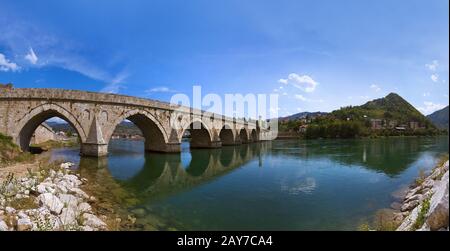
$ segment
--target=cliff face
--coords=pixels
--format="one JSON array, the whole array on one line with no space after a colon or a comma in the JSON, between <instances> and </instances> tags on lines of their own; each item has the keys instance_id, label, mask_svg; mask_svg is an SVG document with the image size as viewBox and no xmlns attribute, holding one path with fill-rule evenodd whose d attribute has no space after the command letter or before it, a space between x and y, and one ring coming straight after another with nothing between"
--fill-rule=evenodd
<instances>
[{"instance_id":1,"label":"cliff face","mask_svg":"<svg viewBox=\"0 0 450 251\"><path fill-rule=\"evenodd\" d=\"M406 217L402 221L402 222L396 231L412 231L416 230L423 231L428 231L449 230L449 161L446 161L443 165L439 166L416 187L410 190L405 197L402 205L401 210Z\"/></svg>"}]
</instances>

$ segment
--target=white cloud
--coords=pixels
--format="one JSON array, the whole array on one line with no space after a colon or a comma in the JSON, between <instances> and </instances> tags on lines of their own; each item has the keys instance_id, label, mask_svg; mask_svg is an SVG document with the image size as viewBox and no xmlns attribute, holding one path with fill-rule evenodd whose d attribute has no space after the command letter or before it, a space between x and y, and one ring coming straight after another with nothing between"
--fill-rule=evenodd
<instances>
[{"instance_id":1,"label":"white cloud","mask_svg":"<svg viewBox=\"0 0 450 251\"><path fill-rule=\"evenodd\" d=\"M317 82L311 77L307 75L299 75L295 73L290 73L292 74L289 74L287 79L280 79L278 82L282 84L288 85L289 84L305 92L313 92L319 83Z\"/></svg>"},{"instance_id":2,"label":"white cloud","mask_svg":"<svg viewBox=\"0 0 450 251\"><path fill-rule=\"evenodd\" d=\"M38 58L35 53L33 49L30 47L28 54L25 57L25 59L29 61L32 64L36 64L38 60Z\"/></svg>"},{"instance_id":3,"label":"white cloud","mask_svg":"<svg viewBox=\"0 0 450 251\"><path fill-rule=\"evenodd\" d=\"M311 99L307 98L300 94L296 94L294 97L299 100L306 102L321 102L319 103L325 102L321 99Z\"/></svg>"},{"instance_id":4,"label":"white cloud","mask_svg":"<svg viewBox=\"0 0 450 251\"><path fill-rule=\"evenodd\" d=\"M100 90L100 92L109 93L117 94L120 90L124 88L124 83L125 79L129 76L127 72L122 72L120 73L112 79L111 83L110 83Z\"/></svg>"},{"instance_id":5,"label":"white cloud","mask_svg":"<svg viewBox=\"0 0 450 251\"><path fill-rule=\"evenodd\" d=\"M4 54L0 53L0 71L9 72L7 71L12 71L12 72L20 70L20 68L16 63L12 62L6 58Z\"/></svg>"},{"instance_id":6,"label":"white cloud","mask_svg":"<svg viewBox=\"0 0 450 251\"><path fill-rule=\"evenodd\" d=\"M439 66L439 64L437 60L433 60L431 64L425 64L425 67L432 71L436 71L438 66Z\"/></svg>"},{"instance_id":7,"label":"white cloud","mask_svg":"<svg viewBox=\"0 0 450 251\"><path fill-rule=\"evenodd\" d=\"M432 74L430 77L433 82L437 82L439 79L439 75L435 73L436 74Z\"/></svg>"},{"instance_id":8,"label":"white cloud","mask_svg":"<svg viewBox=\"0 0 450 251\"><path fill-rule=\"evenodd\" d=\"M378 86L379 85L374 84L370 85L370 88L376 92L378 92L382 89Z\"/></svg>"},{"instance_id":9,"label":"white cloud","mask_svg":"<svg viewBox=\"0 0 450 251\"><path fill-rule=\"evenodd\" d=\"M156 87L145 91L148 93L159 92L167 93L168 92L176 92L176 91L164 86L159 86L161 87Z\"/></svg>"},{"instance_id":10,"label":"white cloud","mask_svg":"<svg viewBox=\"0 0 450 251\"><path fill-rule=\"evenodd\" d=\"M418 107L418 110L422 112L423 114L428 115L434 112L435 111L439 110L445 107L446 105L441 104L437 104L430 101L425 101L424 104L424 106L420 107Z\"/></svg>"},{"instance_id":11,"label":"white cloud","mask_svg":"<svg viewBox=\"0 0 450 251\"><path fill-rule=\"evenodd\" d=\"M22 55L26 54L22 59L30 63L29 67L40 66L52 66L75 72L92 79L100 81L104 83L110 83L105 88L109 92L114 92L119 88L117 82L118 71L116 65L110 65L109 60L116 55L110 51L110 57L105 57L103 61L92 61L89 56L92 52L77 41L73 41L68 39L63 39L54 34L48 33L42 28L33 23L25 22L25 21L0 15L0 44L10 50L12 55ZM38 48L39 58L33 50ZM31 44L35 49L30 48ZM16 69L21 69L17 65ZM5 70L3 66L1 70Z\"/></svg>"}]
</instances>

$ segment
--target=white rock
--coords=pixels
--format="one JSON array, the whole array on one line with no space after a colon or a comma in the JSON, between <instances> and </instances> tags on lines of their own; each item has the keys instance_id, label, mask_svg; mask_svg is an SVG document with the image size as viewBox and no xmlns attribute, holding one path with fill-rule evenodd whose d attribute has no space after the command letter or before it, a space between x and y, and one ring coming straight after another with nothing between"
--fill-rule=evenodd
<instances>
[{"instance_id":1,"label":"white rock","mask_svg":"<svg viewBox=\"0 0 450 251\"><path fill-rule=\"evenodd\" d=\"M17 230L20 231L27 231L32 229L33 225L30 219L28 218L22 218L17 221Z\"/></svg>"},{"instance_id":2,"label":"white rock","mask_svg":"<svg viewBox=\"0 0 450 251\"><path fill-rule=\"evenodd\" d=\"M61 194L57 196L64 205L64 207L73 208L75 208L76 209L78 204L81 202L81 199L74 196L75 195L69 194Z\"/></svg>"},{"instance_id":3,"label":"white rock","mask_svg":"<svg viewBox=\"0 0 450 251\"><path fill-rule=\"evenodd\" d=\"M426 221L429 226L431 230L435 231L441 229L439 228L447 227L449 222L449 172L447 171L442 178L441 181L437 181L435 186L433 187L434 193L430 201L430 208L428 212Z\"/></svg>"},{"instance_id":4,"label":"white rock","mask_svg":"<svg viewBox=\"0 0 450 251\"><path fill-rule=\"evenodd\" d=\"M403 212L411 210L419 205L419 200L414 200L403 204L401 208L402 213Z\"/></svg>"},{"instance_id":5,"label":"white rock","mask_svg":"<svg viewBox=\"0 0 450 251\"><path fill-rule=\"evenodd\" d=\"M50 193L45 193L40 195L39 194L38 198L40 205L47 207L52 213L56 214L60 214L62 209L64 206L64 205L59 199L59 198L54 195Z\"/></svg>"},{"instance_id":6,"label":"white rock","mask_svg":"<svg viewBox=\"0 0 450 251\"><path fill-rule=\"evenodd\" d=\"M67 174L63 176L63 179L69 183L70 183L72 187L76 187L82 184L83 183L79 180L77 176L69 174Z\"/></svg>"},{"instance_id":7,"label":"white rock","mask_svg":"<svg viewBox=\"0 0 450 251\"><path fill-rule=\"evenodd\" d=\"M85 193L85 192L80 189L76 187L74 188L70 188L69 191L75 194L80 197L87 199L90 197Z\"/></svg>"},{"instance_id":8,"label":"white rock","mask_svg":"<svg viewBox=\"0 0 450 251\"><path fill-rule=\"evenodd\" d=\"M91 207L88 203L84 202L83 202L79 204L77 208L78 212L83 213L89 212L91 211Z\"/></svg>"},{"instance_id":9,"label":"white rock","mask_svg":"<svg viewBox=\"0 0 450 251\"><path fill-rule=\"evenodd\" d=\"M412 211L403 221L400 226L395 230L398 231L410 231L412 227L415 223L418 216L419 208L421 207L417 207L412 210Z\"/></svg>"},{"instance_id":10,"label":"white rock","mask_svg":"<svg viewBox=\"0 0 450 251\"><path fill-rule=\"evenodd\" d=\"M21 211L17 213L17 216L21 219L25 219L30 217L22 211Z\"/></svg>"},{"instance_id":11,"label":"white rock","mask_svg":"<svg viewBox=\"0 0 450 251\"><path fill-rule=\"evenodd\" d=\"M7 207L6 206L5 211L7 214L12 214L16 212L17 211L13 208L11 207Z\"/></svg>"},{"instance_id":12,"label":"white rock","mask_svg":"<svg viewBox=\"0 0 450 251\"><path fill-rule=\"evenodd\" d=\"M8 231L9 230L7 224L2 220L0 220L0 231Z\"/></svg>"},{"instance_id":13,"label":"white rock","mask_svg":"<svg viewBox=\"0 0 450 251\"><path fill-rule=\"evenodd\" d=\"M88 213L84 213L83 216L84 221L83 221L85 226L88 226L94 228L103 230L107 229L107 225L101 220L96 216L92 214Z\"/></svg>"},{"instance_id":14,"label":"white rock","mask_svg":"<svg viewBox=\"0 0 450 251\"><path fill-rule=\"evenodd\" d=\"M61 215L59 216L60 220L63 225L72 225L77 224L76 217L76 213L73 208L69 207L67 208L63 208L62 211Z\"/></svg>"}]
</instances>

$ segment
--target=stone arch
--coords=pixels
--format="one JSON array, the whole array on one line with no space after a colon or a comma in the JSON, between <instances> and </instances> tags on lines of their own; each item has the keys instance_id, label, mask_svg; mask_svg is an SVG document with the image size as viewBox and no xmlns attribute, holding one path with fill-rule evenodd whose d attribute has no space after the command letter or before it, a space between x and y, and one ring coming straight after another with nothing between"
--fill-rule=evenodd
<instances>
[{"instance_id":1,"label":"stone arch","mask_svg":"<svg viewBox=\"0 0 450 251\"><path fill-rule=\"evenodd\" d=\"M193 148L212 148L213 138L211 131L202 120L198 119L195 119L189 123L186 127L184 127L180 136L180 143L182 138L182 137L186 131L187 130L189 130L191 139L190 143L190 147Z\"/></svg>"},{"instance_id":2,"label":"stone arch","mask_svg":"<svg viewBox=\"0 0 450 251\"><path fill-rule=\"evenodd\" d=\"M165 152L167 151L166 147L168 142L169 142L167 134L163 127L157 119L150 113L144 110L134 109L136 110L130 110L126 112L120 116L111 123L111 128L108 132L105 138L106 142L109 142L115 129L120 123L126 119L132 122L140 129L143 134L145 141L145 150L152 151L160 151Z\"/></svg>"},{"instance_id":3,"label":"stone arch","mask_svg":"<svg viewBox=\"0 0 450 251\"><path fill-rule=\"evenodd\" d=\"M249 141L248 133L246 129L247 128L242 127L244 128L241 128L239 132L239 136L241 143L248 143Z\"/></svg>"},{"instance_id":4,"label":"stone arch","mask_svg":"<svg viewBox=\"0 0 450 251\"><path fill-rule=\"evenodd\" d=\"M53 117L57 117L64 120L72 126L76 131L81 142L86 142L86 133L81 124L72 113L67 110L61 106L51 103L43 104L34 108L23 117L19 121L16 127L17 129L16 134L16 142L24 152L29 149L29 144L32 136L37 127L45 121Z\"/></svg>"},{"instance_id":5,"label":"stone arch","mask_svg":"<svg viewBox=\"0 0 450 251\"><path fill-rule=\"evenodd\" d=\"M258 141L258 137L256 129L252 129L251 132L251 141L254 142Z\"/></svg>"},{"instance_id":6,"label":"stone arch","mask_svg":"<svg viewBox=\"0 0 450 251\"><path fill-rule=\"evenodd\" d=\"M229 125L225 124L221 129L219 135L219 137L222 143L222 145L234 145L235 143L235 132Z\"/></svg>"}]
</instances>

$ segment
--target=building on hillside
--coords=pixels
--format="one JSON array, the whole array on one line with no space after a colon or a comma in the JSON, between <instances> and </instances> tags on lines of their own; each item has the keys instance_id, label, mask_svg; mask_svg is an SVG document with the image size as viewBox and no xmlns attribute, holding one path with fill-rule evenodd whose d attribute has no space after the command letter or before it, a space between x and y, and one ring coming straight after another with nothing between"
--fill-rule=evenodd
<instances>
[{"instance_id":1,"label":"building on hillside","mask_svg":"<svg viewBox=\"0 0 450 251\"><path fill-rule=\"evenodd\" d=\"M379 119L372 119L370 120L371 124L371 129L376 130L383 129L383 120Z\"/></svg>"},{"instance_id":2,"label":"building on hillside","mask_svg":"<svg viewBox=\"0 0 450 251\"><path fill-rule=\"evenodd\" d=\"M33 134L31 139L30 144L39 144L50 140L54 140L56 139L56 135L52 128L45 123L41 123L43 124L39 125Z\"/></svg>"},{"instance_id":3,"label":"building on hillside","mask_svg":"<svg viewBox=\"0 0 450 251\"><path fill-rule=\"evenodd\" d=\"M391 120L388 122L388 126L390 129L394 129L397 125L397 121L395 120Z\"/></svg>"},{"instance_id":4,"label":"building on hillside","mask_svg":"<svg viewBox=\"0 0 450 251\"><path fill-rule=\"evenodd\" d=\"M419 122L414 121L410 121L409 124L409 128L413 130L419 129L420 127Z\"/></svg>"},{"instance_id":5,"label":"building on hillside","mask_svg":"<svg viewBox=\"0 0 450 251\"><path fill-rule=\"evenodd\" d=\"M405 131L406 129L406 125L398 125L400 126L396 126L395 129L398 131Z\"/></svg>"},{"instance_id":6,"label":"building on hillside","mask_svg":"<svg viewBox=\"0 0 450 251\"><path fill-rule=\"evenodd\" d=\"M298 132L301 133L306 133L306 131L308 127L308 125L306 124L302 125L300 125L298 129Z\"/></svg>"}]
</instances>

